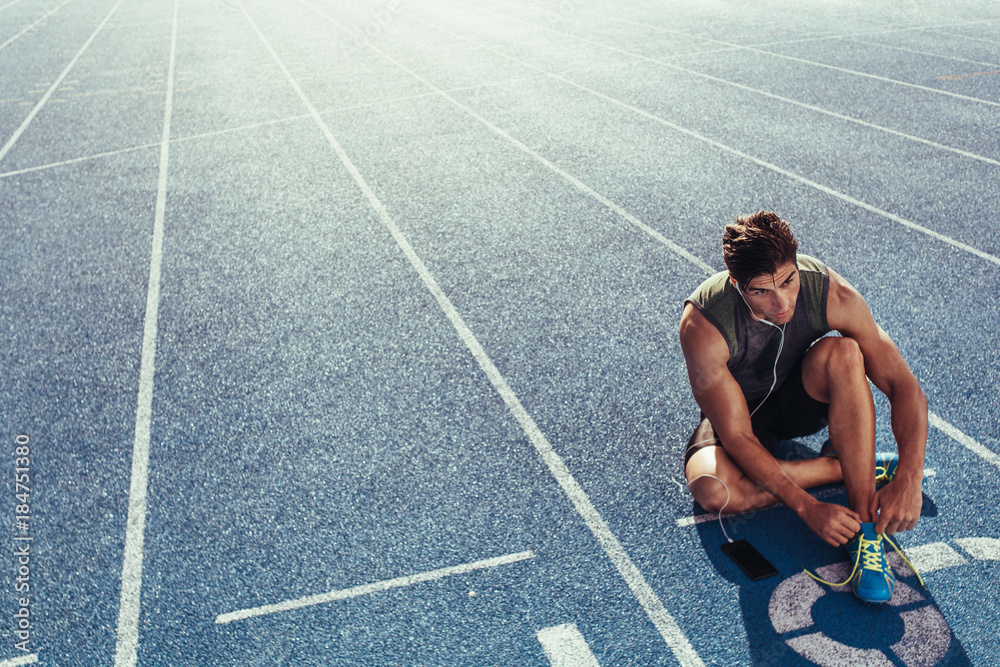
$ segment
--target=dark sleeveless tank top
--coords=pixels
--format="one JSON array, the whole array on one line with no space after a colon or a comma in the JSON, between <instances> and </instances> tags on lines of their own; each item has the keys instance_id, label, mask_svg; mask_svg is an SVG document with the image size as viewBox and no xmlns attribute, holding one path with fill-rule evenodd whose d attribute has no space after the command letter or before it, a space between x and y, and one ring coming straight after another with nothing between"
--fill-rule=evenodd
<instances>
[{"instance_id":1,"label":"dark sleeveless tank top","mask_svg":"<svg viewBox=\"0 0 1000 667\"><path fill-rule=\"evenodd\" d=\"M742 389L749 408L754 409L766 396L774 379L775 360L781 338L780 330L770 325L759 322L752 318L748 307L730 281L728 271L723 271L704 281L684 303L690 302L721 332L729 347L728 368ZM792 319L785 326L785 338L777 368L777 387L783 383L793 368L813 343L830 331L826 316L829 281L828 268L817 259L799 253L796 259L800 280L800 289Z\"/></svg>"}]
</instances>

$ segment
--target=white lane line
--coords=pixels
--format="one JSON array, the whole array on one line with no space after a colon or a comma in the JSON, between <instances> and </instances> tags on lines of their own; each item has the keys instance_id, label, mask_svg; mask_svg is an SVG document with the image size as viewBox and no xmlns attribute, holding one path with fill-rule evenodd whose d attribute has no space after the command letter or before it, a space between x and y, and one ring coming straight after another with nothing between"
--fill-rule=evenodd
<instances>
[{"instance_id":1,"label":"white lane line","mask_svg":"<svg viewBox=\"0 0 1000 667\"><path fill-rule=\"evenodd\" d=\"M0 45L0 50L6 47L41 23L45 21L51 16L57 12L72 0L65 0L63 3L45 12L36 21L25 28L20 32L16 34L1 44ZM5 9L15 3L9 3L11 4L0 8L0 10ZM2 663L0 663L0 667L2 667Z\"/></svg>"},{"instance_id":2,"label":"white lane line","mask_svg":"<svg viewBox=\"0 0 1000 667\"><path fill-rule=\"evenodd\" d=\"M161 147L161 142L154 142L64 160L0 173L0 180L16 176L114 156L137 151ZM293 123L312 118L308 113L292 116L184 136L171 138L171 144L198 140L252 130L264 127ZM376 102L363 103L327 109L319 112L323 116L354 110L401 103L423 98L438 96L437 92L432 91L415 95L380 100ZM447 91L452 92L474 90L506 84L512 80L499 81L501 82L458 87Z\"/></svg>"},{"instance_id":3,"label":"white lane line","mask_svg":"<svg viewBox=\"0 0 1000 667\"><path fill-rule=\"evenodd\" d=\"M79 50L62 72L51 85L42 97L36 104L23 122L0 150L0 163L2 161L40 111L57 89L61 86L63 81L110 19L120 6L124 0L118 1Z\"/></svg>"},{"instance_id":4,"label":"white lane line","mask_svg":"<svg viewBox=\"0 0 1000 667\"><path fill-rule=\"evenodd\" d=\"M542 629L536 632L536 636L549 660L551 667L599 667L599 664L591 651L586 641L575 624L571 623Z\"/></svg>"},{"instance_id":5,"label":"white lane line","mask_svg":"<svg viewBox=\"0 0 1000 667\"><path fill-rule=\"evenodd\" d=\"M968 561L957 552L944 542L936 542L914 547L907 547L906 554L913 566L913 570L923 575L936 571L966 564ZM893 566L898 571L904 568L909 569L899 555L894 552L888 556Z\"/></svg>"},{"instance_id":6,"label":"white lane line","mask_svg":"<svg viewBox=\"0 0 1000 667\"><path fill-rule=\"evenodd\" d=\"M215 624L225 624L250 618L278 613L315 605L372 594L396 588L406 587L416 584L468 573L479 570L495 568L534 558L535 554L529 551L483 560L462 565L443 568L414 575L406 576L380 582L305 597L273 604L221 614L215 620Z\"/></svg>"},{"instance_id":7,"label":"white lane line","mask_svg":"<svg viewBox=\"0 0 1000 667\"><path fill-rule=\"evenodd\" d=\"M178 18L178 0L174 4L164 117L160 154L159 175L154 220L143 334L127 519L121 580L120 599L115 658L115 667L134 667L137 661L144 537L147 503L148 468L156 344L160 295L161 271L171 123L174 87Z\"/></svg>"},{"instance_id":8,"label":"white lane line","mask_svg":"<svg viewBox=\"0 0 1000 667\"><path fill-rule=\"evenodd\" d=\"M329 143L366 197L373 208L461 338L540 456L637 599L660 634L683 665L700 666L704 664L679 627L618 540L521 402L408 241L332 133L245 8L240 8L313 117Z\"/></svg>"},{"instance_id":9,"label":"white lane line","mask_svg":"<svg viewBox=\"0 0 1000 667\"><path fill-rule=\"evenodd\" d=\"M926 92L943 95L983 104L1000 107L1000 102L963 95L868 73L786 55L755 46L738 44L708 37L681 32L650 24L642 24L613 17L589 12L585 13L609 20L614 20L639 26L656 31L685 37L711 43L772 56L818 67L916 89ZM897 32L905 32L911 30L929 30L933 28L904 28ZM845 36L841 35L832 38L842 39L854 35ZM888 33L878 32L873 35L886 34L898 31L890 31ZM966 25L965 21L956 25ZM947 58L947 56L937 56L941 58ZM788 43L795 43L795 39Z\"/></svg>"},{"instance_id":10,"label":"white lane line","mask_svg":"<svg viewBox=\"0 0 1000 667\"><path fill-rule=\"evenodd\" d=\"M1000 539L983 537L968 538L956 539L955 542L965 551L974 558L978 560L989 560L1000 561Z\"/></svg>"},{"instance_id":11,"label":"white lane line","mask_svg":"<svg viewBox=\"0 0 1000 667\"><path fill-rule=\"evenodd\" d=\"M957 38L962 40L986 43L995 47L997 42L995 38L991 39L978 37L960 33L952 33L937 27L928 27L927 30L945 36ZM950 28L963 27L967 24L962 23L948 26ZM1000 19L987 19L979 23L1000 20Z\"/></svg>"},{"instance_id":12,"label":"white lane line","mask_svg":"<svg viewBox=\"0 0 1000 667\"><path fill-rule=\"evenodd\" d=\"M719 516L717 513L707 513L690 516L682 517L676 520L676 525L683 528L718 520ZM755 510L750 510L741 513L729 514L723 515L723 518L741 518L745 519L754 516L756 513L771 510L786 506L782 503L777 503L766 507ZM844 490L841 486L835 488L827 489L811 494L816 498L826 498L844 494ZM933 477L937 472L933 469L925 468L923 473L925 478Z\"/></svg>"},{"instance_id":13,"label":"white lane line","mask_svg":"<svg viewBox=\"0 0 1000 667\"><path fill-rule=\"evenodd\" d=\"M947 96L965 101L977 103L1000 108L1000 102L965 95L881 76L828 64L787 55L764 49L749 46L746 50L812 66L875 80L939 95Z\"/></svg>"},{"instance_id":14,"label":"white lane line","mask_svg":"<svg viewBox=\"0 0 1000 667\"><path fill-rule=\"evenodd\" d=\"M960 149L836 112L821 107L796 100L672 63L581 37L522 19L480 8L475 8L480 11L525 24L538 29L654 64L669 68L718 83L772 99L834 118L925 145L995 166L1000 166L1000 160L995 159ZM510 57L503 53L445 29L407 12L402 12L407 16L427 24L455 37L475 44L481 48L490 50L504 57Z\"/></svg>"},{"instance_id":15,"label":"white lane line","mask_svg":"<svg viewBox=\"0 0 1000 667\"><path fill-rule=\"evenodd\" d=\"M715 521L719 519L718 513L706 513L678 518L676 521L677 526L683 528ZM784 503L778 503L756 510L749 510L745 512L733 514L724 514L722 518L728 519L735 518L747 519L758 513L784 507ZM843 488L833 488L811 494L815 498L826 498L844 494Z\"/></svg>"},{"instance_id":16,"label":"white lane line","mask_svg":"<svg viewBox=\"0 0 1000 667\"><path fill-rule=\"evenodd\" d=\"M611 200L605 197L522 142L495 125L466 105L460 102L444 90L369 43L368 47L399 68L419 81L465 113L471 116L493 132L518 148L577 188L609 209L625 220L657 241L677 255L710 274L715 272L714 268L679 245ZM306 0L299 0L332 23L346 32L350 32L335 20ZM527 63L521 63L548 76L557 76ZM512 57L506 56L520 63Z\"/></svg>"},{"instance_id":17,"label":"white lane line","mask_svg":"<svg viewBox=\"0 0 1000 667\"><path fill-rule=\"evenodd\" d=\"M850 37L843 37L842 40L855 43L864 46L878 46L882 48L935 58L940 60L944 60L974 64L993 68L1000 67L1000 64L993 62L985 62L920 50L892 45L880 42L871 41L867 42Z\"/></svg>"},{"instance_id":18,"label":"white lane line","mask_svg":"<svg viewBox=\"0 0 1000 667\"><path fill-rule=\"evenodd\" d=\"M1000 468L1000 456L984 446L933 412L929 412L929 421L930 425L942 431L952 439L995 466Z\"/></svg>"},{"instance_id":19,"label":"white lane line","mask_svg":"<svg viewBox=\"0 0 1000 667\"><path fill-rule=\"evenodd\" d=\"M156 142L122 149L104 152L37 166L25 168L8 172L0 173L0 179L2 179L34 172L50 170L55 168L118 155L153 148L160 147L162 142Z\"/></svg>"},{"instance_id":20,"label":"white lane line","mask_svg":"<svg viewBox=\"0 0 1000 667\"><path fill-rule=\"evenodd\" d=\"M0 661L0 667L18 667L24 665L34 664L39 661L38 654L32 654L28 655L6 660Z\"/></svg>"},{"instance_id":21,"label":"white lane line","mask_svg":"<svg viewBox=\"0 0 1000 667\"><path fill-rule=\"evenodd\" d=\"M13 0L6 5L0 6L0 11L2 11L16 4L22 0ZM0 663L0 667L3 667L3 663Z\"/></svg>"},{"instance_id":22,"label":"white lane line","mask_svg":"<svg viewBox=\"0 0 1000 667\"><path fill-rule=\"evenodd\" d=\"M690 137L824 193L938 240L1000 266L1000 258L952 238L805 177L672 122L652 113L585 86L563 76L543 69L537 66L459 35L454 35L522 65L543 73L566 84ZM442 92L443 96L487 126L583 189L592 192L584 185L520 142L494 126L473 111ZM647 231L647 226L597 193L592 193L594 197L618 211L632 222L669 246L675 253L685 256L690 254L656 233ZM405 67L373 46L368 46L408 72ZM411 71L413 76L431 86L435 86ZM696 258L698 265L708 266Z\"/></svg>"}]
</instances>

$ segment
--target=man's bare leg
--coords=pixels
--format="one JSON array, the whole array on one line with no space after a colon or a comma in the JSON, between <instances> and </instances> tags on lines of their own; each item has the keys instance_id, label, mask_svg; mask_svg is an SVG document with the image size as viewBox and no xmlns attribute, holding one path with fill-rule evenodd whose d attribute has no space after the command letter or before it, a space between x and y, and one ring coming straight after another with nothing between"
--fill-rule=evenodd
<instances>
[{"instance_id":1,"label":"man's bare leg","mask_svg":"<svg viewBox=\"0 0 1000 667\"><path fill-rule=\"evenodd\" d=\"M779 502L777 498L759 486L743 473L721 446L708 446L697 451L686 464L686 477L693 497L707 511L718 512L723 510L727 513L738 513L771 506ZM842 481L841 462L836 458L821 457L812 459L776 462L795 484L804 489ZM714 434L707 420L703 420L694 437L693 442L714 441ZM725 488L714 478L701 475L710 475L725 483Z\"/></svg>"},{"instance_id":2,"label":"man's bare leg","mask_svg":"<svg viewBox=\"0 0 1000 667\"><path fill-rule=\"evenodd\" d=\"M874 467L875 445L875 410L870 387L865 373L863 356L856 342L849 338L825 338L815 344L806 356L803 365L803 382L807 392L815 399L829 404L829 437L840 461L849 507L860 515L863 523L874 521L876 517L871 516L870 505L875 492Z\"/></svg>"}]
</instances>

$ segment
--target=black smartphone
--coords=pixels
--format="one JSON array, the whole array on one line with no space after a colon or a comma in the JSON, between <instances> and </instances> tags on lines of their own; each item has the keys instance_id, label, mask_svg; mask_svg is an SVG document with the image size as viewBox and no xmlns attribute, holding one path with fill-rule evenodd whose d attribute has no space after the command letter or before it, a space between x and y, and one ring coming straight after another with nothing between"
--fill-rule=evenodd
<instances>
[{"instance_id":1,"label":"black smartphone","mask_svg":"<svg viewBox=\"0 0 1000 667\"><path fill-rule=\"evenodd\" d=\"M723 544L721 548L752 580L757 580L778 574L777 569L744 538L734 542Z\"/></svg>"}]
</instances>

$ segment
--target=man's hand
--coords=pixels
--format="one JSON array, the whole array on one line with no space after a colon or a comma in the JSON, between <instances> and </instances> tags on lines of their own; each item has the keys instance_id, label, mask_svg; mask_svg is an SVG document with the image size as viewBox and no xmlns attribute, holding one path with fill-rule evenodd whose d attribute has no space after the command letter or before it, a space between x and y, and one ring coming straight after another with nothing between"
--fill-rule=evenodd
<instances>
[{"instance_id":1,"label":"man's hand","mask_svg":"<svg viewBox=\"0 0 1000 667\"><path fill-rule=\"evenodd\" d=\"M922 505L922 479L915 483L904 480L898 477L875 493L871 503L870 510L873 517L877 515L876 530L879 534L887 533L891 535L898 531L913 530L919 518Z\"/></svg>"},{"instance_id":2,"label":"man's hand","mask_svg":"<svg viewBox=\"0 0 1000 667\"><path fill-rule=\"evenodd\" d=\"M817 501L807 509L802 518L812 530L831 546L843 546L861 530L861 516L849 508L835 504Z\"/></svg>"}]
</instances>

